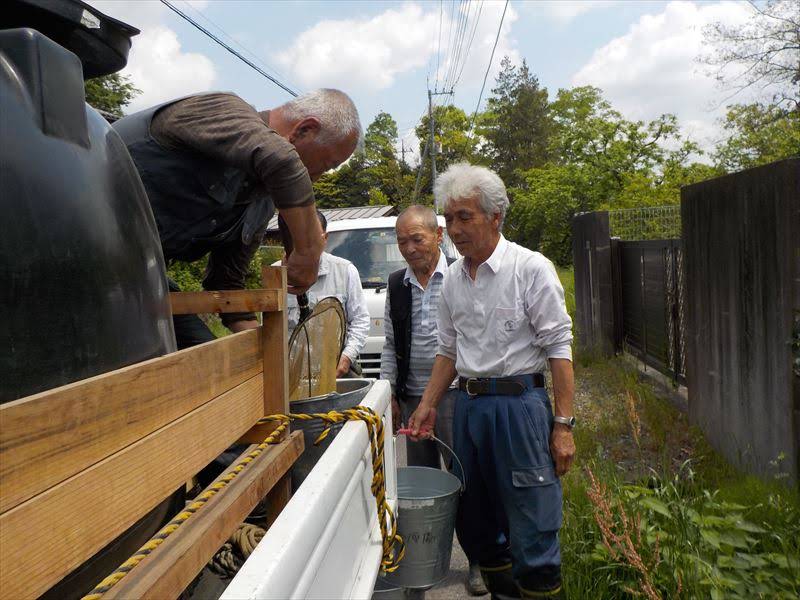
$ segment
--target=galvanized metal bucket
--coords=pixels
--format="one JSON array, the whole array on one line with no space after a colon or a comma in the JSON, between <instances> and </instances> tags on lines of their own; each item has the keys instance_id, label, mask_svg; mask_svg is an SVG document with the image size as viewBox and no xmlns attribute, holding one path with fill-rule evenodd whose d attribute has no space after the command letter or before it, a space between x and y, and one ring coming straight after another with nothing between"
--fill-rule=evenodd
<instances>
[{"instance_id":1,"label":"galvanized metal bucket","mask_svg":"<svg viewBox=\"0 0 800 600\"><path fill-rule=\"evenodd\" d=\"M319 413L350 408L359 405L370 389L374 380L370 379L362 379L346 378L337 380L336 384L337 392L290 402L290 410L294 413ZM343 425L339 424L333 426L331 432L319 445L315 446L314 442L327 426L325 422L316 419L308 421L294 421L291 429L303 431L305 446L305 450L295 463L292 469L292 487L295 492L311 471Z\"/></svg>"},{"instance_id":2,"label":"galvanized metal bucket","mask_svg":"<svg viewBox=\"0 0 800 600\"><path fill-rule=\"evenodd\" d=\"M398 519L398 533L402 536L406 546L405 556L395 572L382 576L387 583L408 589L428 589L446 578L449 570L458 500L463 488L462 480L445 470L423 467L403 467L397 469ZM451 453L463 474L463 469L453 451L439 439L432 438Z\"/></svg>"},{"instance_id":3,"label":"galvanized metal bucket","mask_svg":"<svg viewBox=\"0 0 800 600\"><path fill-rule=\"evenodd\" d=\"M406 600L406 595L403 589L396 585L387 582L379 577L376 581L372 597L373 600Z\"/></svg>"}]
</instances>

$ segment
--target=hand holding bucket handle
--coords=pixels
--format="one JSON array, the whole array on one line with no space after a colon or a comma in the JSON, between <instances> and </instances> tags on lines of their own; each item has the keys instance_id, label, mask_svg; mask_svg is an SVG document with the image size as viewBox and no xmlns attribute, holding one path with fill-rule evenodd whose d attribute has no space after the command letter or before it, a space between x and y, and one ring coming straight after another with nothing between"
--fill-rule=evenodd
<instances>
[{"instance_id":1,"label":"hand holding bucket handle","mask_svg":"<svg viewBox=\"0 0 800 600\"><path fill-rule=\"evenodd\" d=\"M425 433L430 433L429 438L422 438L425 439L430 439L438 443L448 451L458 465L461 476L455 475L461 480L461 493L465 491L466 482L465 473L463 466L455 453L447 444L437 437L430 431L423 432ZM411 436L413 431L409 428L402 428L397 431L397 435L402 435Z\"/></svg>"}]
</instances>

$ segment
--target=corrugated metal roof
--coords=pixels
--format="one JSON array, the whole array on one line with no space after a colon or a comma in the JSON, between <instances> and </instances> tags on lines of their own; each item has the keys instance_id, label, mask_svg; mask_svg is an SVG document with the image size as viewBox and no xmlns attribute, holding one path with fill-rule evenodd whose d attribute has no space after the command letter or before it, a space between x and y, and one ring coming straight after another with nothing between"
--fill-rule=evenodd
<instances>
[{"instance_id":1,"label":"corrugated metal roof","mask_svg":"<svg viewBox=\"0 0 800 600\"><path fill-rule=\"evenodd\" d=\"M396 215L397 211L395 207L390 205L384 205L380 206L351 207L327 209L320 209L328 222L344 220L348 219L382 217ZM268 234L274 234L278 232L277 213L269 222L266 232Z\"/></svg>"}]
</instances>

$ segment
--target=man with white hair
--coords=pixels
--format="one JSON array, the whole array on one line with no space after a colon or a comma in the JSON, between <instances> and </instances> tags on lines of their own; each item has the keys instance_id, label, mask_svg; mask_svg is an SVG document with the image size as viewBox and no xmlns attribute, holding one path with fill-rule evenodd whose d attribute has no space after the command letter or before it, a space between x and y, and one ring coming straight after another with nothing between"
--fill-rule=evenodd
<instances>
[{"instance_id":1,"label":"man with white hair","mask_svg":"<svg viewBox=\"0 0 800 600\"><path fill-rule=\"evenodd\" d=\"M413 435L425 437L434 427L437 404L457 374L460 392L456 402L453 429L455 452L464 466L466 489L460 501L456 527L459 539L467 554L479 560L483 577L493 598L549 598L562 596L558 532L562 521L562 493L559 478L570 468L575 452L572 429L575 423L572 410L574 386L571 358L572 322L565 309L564 292L552 263L540 254L507 241L501 232L508 204L505 186L498 176L486 168L457 163L438 178L434 191L437 203L444 211L448 233L463 257L450 267L441 292L438 321L439 346L430 380L410 423ZM555 417L546 391L543 370L550 365L555 401Z\"/></svg>"},{"instance_id":2,"label":"man with white hair","mask_svg":"<svg viewBox=\"0 0 800 600\"><path fill-rule=\"evenodd\" d=\"M113 125L124 141L138 169L153 210L165 259L190 262L209 256L203 287L210 290L243 289L249 264L262 241L267 224L277 206L292 236L293 250L287 260L289 293L301 294L317 279L319 260L324 247L323 235L316 213L312 182L324 173L348 159L363 136L357 109L346 93L328 88L307 93L272 110L260 112L233 93L202 93L171 101L120 119ZM176 337L179 349L215 339L213 335L196 315L174 317ZM234 332L258 326L254 313L223 314L223 323ZM170 289L179 289L171 281Z\"/></svg>"}]
</instances>

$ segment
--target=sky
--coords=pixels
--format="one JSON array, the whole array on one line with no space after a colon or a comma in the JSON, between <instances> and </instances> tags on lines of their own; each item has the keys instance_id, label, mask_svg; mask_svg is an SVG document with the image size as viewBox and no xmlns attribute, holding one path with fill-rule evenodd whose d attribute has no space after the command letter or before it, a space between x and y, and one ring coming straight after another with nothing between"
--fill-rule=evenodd
<instances>
[{"instance_id":1,"label":"sky","mask_svg":"<svg viewBox=\"0 0 800 600\"><path fill-rule=\"evenodd\" d=\"M707 150L719 139L727 94L697 57L710 51L703 44L702 28L711 22L742 23L753 11L741 0L702 1L568 0L527 2L510 0L499 36L498 31L505 4L503 0L379 2L358 1L198 0L171 0L173 4L289 87L300 92L320 87L336 87L348 93L357 105L365 128L381 110L394 116L406 148L416 151L415 125L427 108L427 90L455 81L453 96L436 96L438 104L450 101L470 114L475 110L485 72L490 71L481 106L490 92L504 55L517 65L524 59L553 97L558 89L586 84L600 87L613 106L629 119L651 120L666 112L676 114L684 131ZM142 30L133 40L128 66L123 71L143 93L128 107L128 113L190 93L208 90L233 91L261 110L289 101L290 95L233 56L156 0L88 0L95 7ZM454 60L460 10L466 18L466 43L462 44L461 60ZM496 38L497 48L491 66L488 61Z\"/></svg>"}]
</instances>

